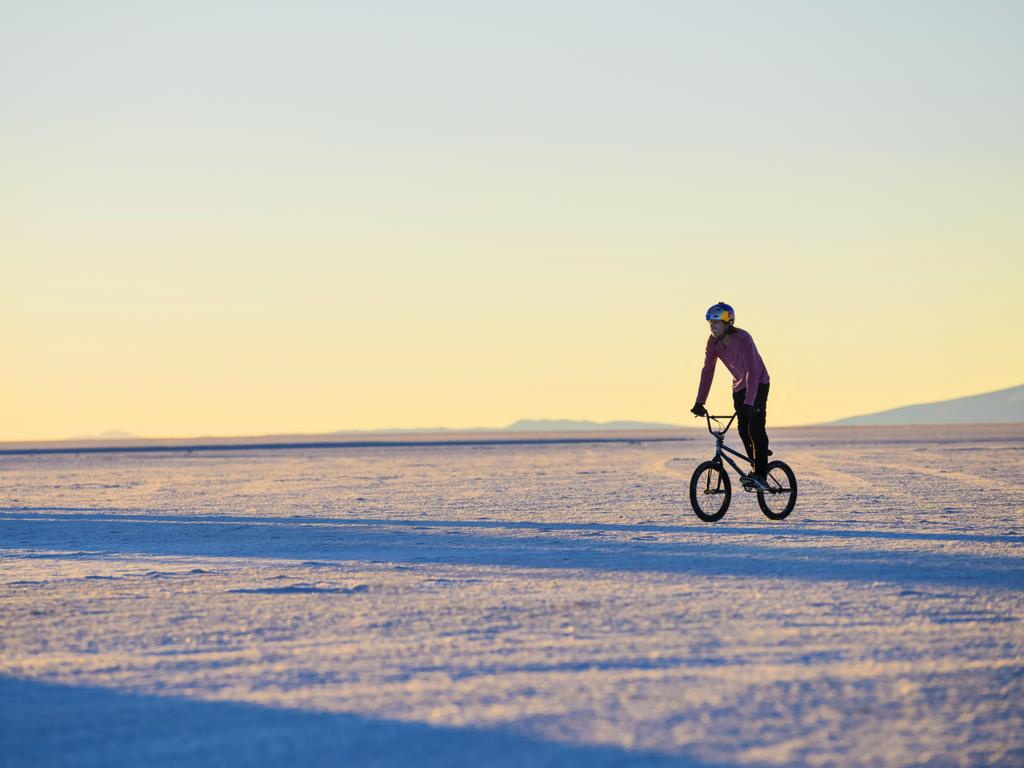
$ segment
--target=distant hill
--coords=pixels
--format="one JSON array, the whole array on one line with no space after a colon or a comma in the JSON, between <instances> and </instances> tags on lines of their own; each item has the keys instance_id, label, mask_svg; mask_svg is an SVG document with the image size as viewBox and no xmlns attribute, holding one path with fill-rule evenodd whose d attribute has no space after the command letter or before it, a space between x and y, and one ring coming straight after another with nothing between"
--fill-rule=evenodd
<instances>
[{"instance_id":1,"label":"distant hill","mask_svg":"<svg viewBox=\"0 0 1024 768\"><path fill-rule=\"evenodd\" d=\"M350 429L336 430L325 434L332 435L375 434L422 434L445 433L456 431L461 432L495 431L494 429L478 428L460 429L456 430L444 427L433 427L429 428L394 428L372 429Z\"/></svg>"},{"instance_id":2,"label":"distant hill","mask_svg":"<svg viewBox=\"0 0 1024 768\"><path fill-rule=\"evenodd\" d=\"M987 393L931 403L906 406L885 411L828 422L833 425L872 425L927 424L1004 423L1024 423L1024 385Z\"/></svg>"},{"instance_id":3,"label":"distant hill","mask_svg":"<svg viewBox=\"0 0 1024 768\"><path fill-rule=\"evenodd\" d=\"M601 423L589 421L573 420L519 420L504 428L508 431L534 431L557 432L563 431L618 430L681 429L680 425L632 421L613 421Z\"/></svg>"}]
</instances>

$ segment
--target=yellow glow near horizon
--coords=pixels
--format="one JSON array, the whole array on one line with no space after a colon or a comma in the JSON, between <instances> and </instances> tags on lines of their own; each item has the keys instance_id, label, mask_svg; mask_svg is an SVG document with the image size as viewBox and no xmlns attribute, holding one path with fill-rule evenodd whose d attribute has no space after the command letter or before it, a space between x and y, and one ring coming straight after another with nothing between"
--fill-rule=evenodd
<instances>
[{"instance_id":1,"label":"yellow glow near horizon","mask_svg":"<svg viewBox=\"0 0 1024 768\"><path fill-rule=\"evenodd\" d=\"M122 430L144 437L308 433L350 429L503 426L519 418L627 419L688 424L707 333L704 310L719 299L735 305L738 325L752 333L773 377L768 426L803 424L999 389L1024 383L1024 354L1000 326L1013 312L1022 284L1024 132L1020 123L1019 50L996 17L919 31L918 19L877 11L915 37L900 39L937 70L906 69L903 48L893 47L864 71L857 34L840 41L821 76L786 48L786 37L820 59L833 53L823 42L798 35L800 24L831 24L833 11L801 11L781 30L760 81L749 73L765 63L738 41L722 36L734 56L665 39L646 46L620 40L614 24L578 31L572 14L559 9L580 59L607 70L580 68L555 44L531 39L532 19L516 15L478 39L441 24L431 36L403 29L387 60L353 78L350 57L376 57L369 43L338 47L329 36L278 40L277 10L263 9L250 39L233 41L239 61L224 58L216 29L188 62L140 50L101 52L106 27L83 17L84 33L48 29L56 62L13 88L0 184L0 316L7 373L0 388L0 440L43 440ZM17 46L44 39L45 14L24 10L24 41L7 48L8 72L25 71ZM961 72L944 63L945 46L962 39L993 53ZM484 37L500 51L488 80L446 55L451 49L485 57ZM720 365L710 405L729 408L729 374ZM138 15L132 23L158 37L179 27ZM294 53L283 69L263 56L263 44ZM186 9L170 20L189 30L206 16ZM540 47L521 71L519 46L527 37ZM331 100L323 71L339 76L344 95ZM676 77L692 101L664 102ZM452 91L468 102L462 110L437 97ZM360 17L361 24L388 30L387 21ZM754 19L740 37L761 40ZM75 64L94 77L77 82ZM150 62L137 73L124 62Z\"/></svg>"},{"instance_id":2,"label":"yellow glow near horizon","mask_svg":"<svg viewBox=\"0 0 1024 768\"><path fill-rule=\"evenodd\" d=\"M249 240L219 243L225 261L185 247L148 248L152 264L128 256L143 245L126 242L121 260L108 241L102 254L65 244L83 257L79 267L47 268L43 254L24 262L4 313L17 316L20 332L8 341L7 359L17 375L6 383L5 439L44 439L119 429L150 436L303 432L372 428L501 426L518 418L633 419L687 423L707 332L702 316L707 305L723 298L737 307L739 325L753 332L772 375L771 423L793 425L1010 386L1024 379L1019 356L1006 355L1006 340L979 326L978 306L1012 306L1016 288L1013 243L895 238L895 242L841 243L648 238L639 257L623 241L562 235L497 244L452 233L381 240L368 246L375 258L332 261L329 253L347 247L341 239L291 255ZM729 373L719 367L711 402L728 406ZM968 271L957 263L984 245ZM994 285L990 274L1009 276Z\"/></svg>"}]
</instances>

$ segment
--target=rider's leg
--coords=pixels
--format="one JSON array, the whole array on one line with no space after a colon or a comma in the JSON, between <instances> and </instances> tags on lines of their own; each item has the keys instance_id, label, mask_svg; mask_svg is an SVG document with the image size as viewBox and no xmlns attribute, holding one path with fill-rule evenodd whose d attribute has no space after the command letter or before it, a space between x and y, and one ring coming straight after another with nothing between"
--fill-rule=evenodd
<instances>
[{"instance_id":1,"label":"rider's leg","mask_svg":"<svg viewBox=\"0 0 1024 768\"><path fill-rule=\"evenodd\" d=\"M766 431L766 408L769 388L769 384L765 383L759 386L755 399L752 417L749 426L749 438L753 448L754 473L764 478L768 459L768 447L769 441Z\"/></svg>"},{"instance_id":2,"label":"rider's leg","mask_svg":"<svg viewBox=\"0 0 1024 768\"><path fill-rule=\"evenodd\" d=\"M749 432L749 425L739 406L744 402L746 394L746 389L742 389L733 393L734 409L738 413L737 422L737 430L746 450L747 455L753 462L754 452L754 447Z\"/></svg>"}]
</instances>

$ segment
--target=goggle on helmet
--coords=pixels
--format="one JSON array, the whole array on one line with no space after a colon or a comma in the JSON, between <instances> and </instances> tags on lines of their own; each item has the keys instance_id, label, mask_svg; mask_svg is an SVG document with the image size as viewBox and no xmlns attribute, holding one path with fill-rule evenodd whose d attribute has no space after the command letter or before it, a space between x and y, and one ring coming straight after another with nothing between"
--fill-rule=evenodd
<instances>
[{"instance_id":1,"label":"goggle on helmet","mask_svg":"<svg viewBox=\"0 0 1024 768\"><path fill-rule=\"evenodd\" d=\"M719 302L708 309L706 315L706 321L720 320L727 323L734 323L735 319L735 312L731 306L723 302Z\"/></svg>"}]
</instances>

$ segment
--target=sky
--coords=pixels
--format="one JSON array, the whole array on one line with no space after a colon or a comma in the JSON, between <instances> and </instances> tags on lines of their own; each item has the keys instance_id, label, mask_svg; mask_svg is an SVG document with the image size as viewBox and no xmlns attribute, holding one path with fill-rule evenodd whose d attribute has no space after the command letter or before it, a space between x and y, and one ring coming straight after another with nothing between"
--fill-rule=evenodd
<instances>
[{"instance_id":1,"label":"sky","mask_svg":"<svg viewBox=\"0 0 1024 768\"><path fill-rule=\"evenodd\" d=\"M122 430L141 436L255 435L388 428L503 426L520 418L625 419L689 424L708 332L704 311L720 299L736 307L737 325L751 332L771 374L768 427L811 423L915 403L969 395L1024 383L1024 350L1012 330L1024 276L1024 5L1017 2L432 2L0 2L0 356L0 440L45 440ZM730 410L730 375L720 365L708 407Z\"/></svg>"}]
</instances>

